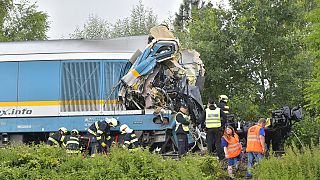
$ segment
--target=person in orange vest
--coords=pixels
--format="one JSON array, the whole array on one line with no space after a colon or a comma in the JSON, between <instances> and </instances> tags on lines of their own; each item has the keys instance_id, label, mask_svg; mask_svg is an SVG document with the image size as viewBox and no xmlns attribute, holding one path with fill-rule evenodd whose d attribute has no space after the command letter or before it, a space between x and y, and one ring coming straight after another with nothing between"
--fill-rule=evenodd
<instances>
[{"instance_id":1,"label":"person in orange vest","mask_svg":"<svg viewBox=\"0 0 320 180\"><path fill-rule=\"evenodd\" d=\"M248 160L247 174L246 174L248 178L252 178L252 168L255 162L259 163L259 162L263 157L264 152L266 151L265 142L265 131L264 129L266 124L266 120L265 118L261 118L260 120L259 118L258 124L253 126L248 129L247 141L247 145L246 149Z\"/></svg>"},{"instance_id":2,"label":"person in orange vest","mask_svg":"<svg viewBox=\"0 0 320 180\"><path fill-rule=\"evenodd\" d=\"M237 170L240 161L241 155L242 147L239 141L239 137L235 132L232 126L227 126L224 131L224 134L221 139L221 144L224 149L225 156L228 160L228 169L227 167L228 173L230 178L234 178L233 171L233 166L235 166Z\"/></svg>"}]
</instances>

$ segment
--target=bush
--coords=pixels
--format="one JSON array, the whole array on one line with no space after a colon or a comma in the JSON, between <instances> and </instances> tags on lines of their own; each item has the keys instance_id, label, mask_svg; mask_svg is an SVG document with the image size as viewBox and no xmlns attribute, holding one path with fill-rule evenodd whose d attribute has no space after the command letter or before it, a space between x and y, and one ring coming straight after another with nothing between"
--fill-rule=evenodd
<instances>
[{"instance_id":1,"label":"bush","mask_svg":"<svg viewBox=\"0 0 320 180\"><path fill-rule=\"evenodd\" d=\"M236 120L252 121L256 119L260 119L258 118L261 117L261 115L259 111L259 106L253 103L254 101L251 100L247 97L234 96L230 102L230 107L232 107L232 113L235 114L238 119Z\"/></svg>"},{"instance_id":2,"label":"bush","mask_svg":"<svg viewBox=\"0 0 320 180\"><path fill-rule=\"evenodd\" d=\"M281 157L271 157L267 159L262 160L260 164L257 167L254 172L254 177L257 179L302 179L300 180L309 179L319 179L320 175L320 146L316 147L308 148L310 147L305 147L300 150L294 146L294 147L286 149L286 154Z\"/></svg>"},{"instance_id":3,"label":"bush","mask_svg":"<svg viewBox=\"0 0 320 180\"><path fill-rule=\"evenodd\" d=\"M286 141L286 145L290 145L294 144L296 146L301 147L301 142L304 146L310 146L313 144L318 144L320 132L320 119L318 118L316 119L309 116L305 116L302 121L294 124L292 128L292 131L298 136L296 137L293 133ZM299 137L299 141L298 139Z\"/></svg>"},{"instance_id":4,"label":"bush","mask_svg":"<svg viewBox=\"0 0 320 180\"><path fill-rule=\"evenodd\" d=\"M64 149L51 147L43 145L26 145L10 146L0 150L0 179L89 179L220 179L227 176L222 170L218 161L213 157L208 156L190 155L184 157L180 160L166 159L159 155L153 154L146 150L142 150L133 152L117 147L113 147L111 153L107 155L98 155L93 158L84 158L81 156L68 156Z\"/></svg>"}]
</instances>

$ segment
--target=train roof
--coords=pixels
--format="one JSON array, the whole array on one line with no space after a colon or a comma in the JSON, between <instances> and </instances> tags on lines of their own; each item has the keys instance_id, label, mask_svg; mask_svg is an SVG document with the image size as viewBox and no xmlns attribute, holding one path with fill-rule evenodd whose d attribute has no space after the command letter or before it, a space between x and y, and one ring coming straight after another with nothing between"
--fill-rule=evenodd
<instances>
[{"instance_id":1,"label":"train roof","mask_svg":"<svg viewBox=\"0 0 320 180\"><path fill-rule=\"evenodd\" d=\"M3 42L0 42L0 55L30 54L53 53L77 53L86 52L109 53L115 53L134 52L138 49L142 50L146 47L147 43L148 36L133 36L131 37L125 37L112 39L102 40L90 40L78 39L56 40L32 41Z\"/></svg>"},{"instance_id":2,"label":"train roof","mask_svg":"<svg viewBox=\"0 0 320 180\"><path fill-rule=\"evenodd\" d=\"M143 51L147 44L148 36L134 36L130 37L125 37L112 39L102 40L87 40L81 39L55 40L33 41L2 42L0 42L0 61L9 61L32 60L48 60L65 58L66 59L73 59L76 57L88 57L92 59L99 59L108 55L112 54L113 55L108 57L121 57L116 59L120 59L123 57L131 57L131 55L139 49L139 50ZM125 56L119 56L119 54L128 54Z\"/></svg>"}]
</instances>

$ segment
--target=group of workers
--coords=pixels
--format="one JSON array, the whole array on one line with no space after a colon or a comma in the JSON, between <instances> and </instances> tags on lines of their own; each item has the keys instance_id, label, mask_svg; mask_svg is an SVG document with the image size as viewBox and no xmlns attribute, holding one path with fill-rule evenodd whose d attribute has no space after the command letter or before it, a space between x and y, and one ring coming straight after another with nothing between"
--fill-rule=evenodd
<instances>
[{"instance_id":1,"label":"group of workers","mask_svg":"<svg viewBox=\"0 0 320 180\"><path fill-rule=\"evenodd\" d=\"M75 129L71 130L70 135L67 135L68 130L64 127L60 127L58 131L51 135L48 139L47 144L53 146L61 147L62 146L66 147L66 150L68 154L76 154L80 153L81 149L80 143L79 140L79 134L78 130Z\"/></svg>"},{"instance_id":2,"label":"group of workers","mask_svg":"<svg viewBox=\"0 0 320 180\"><path fill-rule=\"evenodd\" d=\"M239 137L232 126L227 125L227 116L229 113L229 108L227 105L228 97L225 95L219 95L219 102L217 106L213 100L209 100L206 108L200 118L200 122L202 129L204 129L206 133L207 149L209 154L213 154L214 150L216 151L219 160L228 159L228 165L227 169L230 178L234 178L233 171L234 166L237 170L242 153L242 146L240 142ZM266 119L261 118L256 125L253 126L248 129L246 151L248 159L248 164L246 176L251 179L252 175L252 168L254 163L257 163L261 160L266 149L265 144L265 133L264 129L266 124ZM187 105L182 103L179 111L176 116L176 130L178 142L178 150L180 156L186 153L188 148L188 138L190 118L188 113L188 109Z\"/></svg>"},{"instance_id":3,"label":"group of workers","mask_svg":"<svg viewBox=\"0 0 320 180\"><path fill-rule=\"evenodd\" d=\"M229 112L229 108L227 105L228 97L225 95L219 95L219 102L217 107L213 100L209 99L208 103L200 117L199 121L201 125L202 129L205 129L206 135L208 154L212 154L215 149L220 160L224 159L224 154L221 145L220 141L222 134L221 128L224 127L227 122L227 115ZM178 150L180 156L186 153L188 148L188 138L189 130L190 118L188 110L188 107L186 103L181 103L180 109L178 113L177 113L175 117L176 125L176 131L178 143Z\"/></svg>"},{"instance_id":4,"label":"group of workers","mask_svg":"<svg viewBox=\"0 0 320 180\"><path fill-rule=\"evenodd\" d=\"M238 168L239 161L241 157L242 149L238 136L232 126L227 126L227 116L229 113L229 108L227 105L228 98L226 95L219 96L219 102L217 106L213 100L209 100L206 108L200 118L201 127L206 131L207 149L209 154L213 154L214 150L217 153L219 160L228 159L228 173L231 178L233 177L233 167ZM103 153L108 151L107 149L111 144L110 128L118 126L118 121L114 118L106 118L105 120L97 121L92 124L88 129L89 143L89 154L93 156L96 153ZM259 162L266 150L265 145L265 135L264 128L266 124L266 119L262 118L258 121L258 124L253 126L248 129L246 153L247 151L248 163L247 177L252 177L252 169L254 162ZM188 138L190 118L187 104L181 103L180 110L175 116L176 126L176 132L178 143L178 151L179 155L183 155L187 152L188 146ZM72 130L70 135L67 135L67 129L63 127L59 129L59 131L50 136L47 143L48 145L61 146L65 146L67 153L73 154L81 152L81 146L79 139L79 132L75 129ZM125 124L120 126L120 131L124 136L124 146L130 149L134 149L138 147L138 139L133 129L129 128L129 126Z\"/></svg>"},{"instance_id":5,"label":"group of workers","mask_svg":"<svg viewBox=\"0 0 320 180\"><path fill-rule=\"evenodd\" d=\"M118 121L114 118L106 118L105 120L97 121L92 124L88 129L88 149L89 155L93 156L97 153L106 153L111 144L110 128L118 126ZM70 135L67 135L67 128L61 127L58 131L51 135L48 139L47 144L53 146L61 147L65 147L68 154L79 154L84 146L80 141L79 133L75 128L71 131ZM133 129L129 128L129 126L125 124L120 126L120 131L124 136L124 143L123 147L125 147L131 150L132 149L138 148L138 139Z\"/></svg>"}]
</instances>

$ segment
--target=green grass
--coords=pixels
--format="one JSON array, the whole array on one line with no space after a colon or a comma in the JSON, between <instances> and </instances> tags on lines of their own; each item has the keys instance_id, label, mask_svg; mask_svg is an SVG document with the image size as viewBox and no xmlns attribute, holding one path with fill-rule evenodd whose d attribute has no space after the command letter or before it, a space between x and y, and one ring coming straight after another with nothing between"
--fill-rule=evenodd
<instances>
[{"instance_id":1,"label":"green grass","mask_svg":"<svg viewBox=\"0 0 320 180\"><path fill-rule=\"evenodd\" d=\"M11 146L0 149L0 179L62 179L66 180L71 179L171 179L224 179L227 175L222 169L220 163L213 157L208 156L190 155L184 157L180 160L166 159L159 155L153 154L146 150L134 152L129 152L128 150L117 147L112 147L111 153L107 155L98 155L93 158L84 158L80 155L78 156L69 156L64 149L51 147L46 145L19 145L17 146Z\"/></svg>"},{"instance_id":2,"label":"green grass","mask_svg":"<svg viewBox=\"0 0 320 180\"><path fill-rule=\"evenodd\" d=\"M293 179L297 180L302 179L300 180L309 179L320 179L320 147L316 146L312 146L311 148L305 148L299 149L295 147L289 148L286 149L286 154L281 157L270 157L269 159L265 159L255 168L254 175L255 179L266 179L289 180Z\"/></svg>"}]
</instances>

